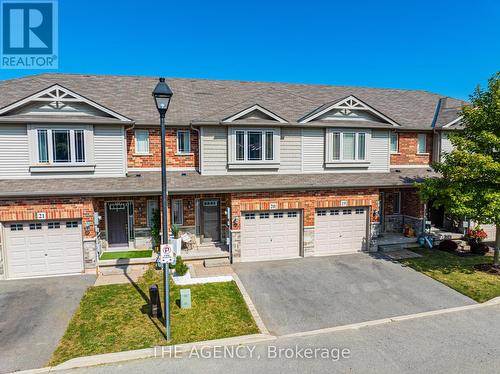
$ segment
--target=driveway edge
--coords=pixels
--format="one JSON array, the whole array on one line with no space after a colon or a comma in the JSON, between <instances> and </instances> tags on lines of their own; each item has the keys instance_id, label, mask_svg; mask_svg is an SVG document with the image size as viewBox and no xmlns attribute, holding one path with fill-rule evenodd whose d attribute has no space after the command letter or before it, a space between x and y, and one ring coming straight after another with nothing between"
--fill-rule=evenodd
<instances>
[{"instance_id":1,"label":"driveway edge","mask_svg":"<svg viewBox=\"0 0 500 374\"><path fill-rule=\"evenodd\" d=\"M234 280L238 287L250 312L256 323L261 333L266 335L270 335L270 333L265 325L256 308L251 299L242 282L236 273L232 274Z\"/></svg>"}]
</instances>

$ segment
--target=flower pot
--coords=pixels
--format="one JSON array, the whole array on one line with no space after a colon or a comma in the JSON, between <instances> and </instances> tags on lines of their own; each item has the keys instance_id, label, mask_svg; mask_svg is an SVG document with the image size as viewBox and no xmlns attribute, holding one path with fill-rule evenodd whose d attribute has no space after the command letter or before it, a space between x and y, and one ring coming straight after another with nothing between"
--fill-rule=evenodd
<instances>
[{"instance_id":1,"label":"flower pot","mask_svg":"<svg viewBox=\"0 0 500 374\"><path fill-rule=\"evenodd\" d=\"M176 257L181 255L182 240L181 238L177 238L176 240L175 238L171 240L171 244Z\"/></svg>"}]
</instances>

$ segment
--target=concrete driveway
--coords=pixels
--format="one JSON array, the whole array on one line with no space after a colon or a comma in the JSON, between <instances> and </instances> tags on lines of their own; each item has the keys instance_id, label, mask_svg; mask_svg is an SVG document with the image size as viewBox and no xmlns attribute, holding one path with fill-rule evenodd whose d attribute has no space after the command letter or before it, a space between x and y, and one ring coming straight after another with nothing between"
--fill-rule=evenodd
<instances>
[{"instance_id":1,"label":"concrete driveway","mask_svg":"<svg viewBox=\"0 0 500 374\"><path fill-rule=\"evenodd\" d=\"M347 255L267 262L241 263L232 266L243 283L264 323L271 333L281 335L396 316L471 304L475 301L420 273L382 258L364 254Z\"/></svg>"},{"instance_id":2,"label":"concrete driveway","mask_svg":"<svg viewBox=\"0 0 500 374\"><path fill-rule=\"evenodd\" d=\"M80 275L78 276L71 276L5 281L0 281L0 373L5 373L20 370L45 367L62 336L86 289L94 284L96 277L91 275Z\"/></svg>"}]
</instances>

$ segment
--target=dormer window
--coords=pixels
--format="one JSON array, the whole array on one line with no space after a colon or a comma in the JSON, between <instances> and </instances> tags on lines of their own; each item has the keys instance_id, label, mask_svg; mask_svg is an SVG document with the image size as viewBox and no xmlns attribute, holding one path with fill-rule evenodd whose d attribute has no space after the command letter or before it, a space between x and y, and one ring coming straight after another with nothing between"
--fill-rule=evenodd
<instances>
[{"instance_id":1,"label":"dormer window","mask_svg":"<svg viewBox=\"0 0 500 374\"><path fill-rule=\"evenodd\" d=\"M258 165L258 167L273 167L277 168L279 165L279 140L280 136L279 129L256 129L251 128L245 129L235 128L231 128L229 136L230 157L229 164L229 168L248 167L252 167L252 165Z\"/></svg>"}]
</instances>

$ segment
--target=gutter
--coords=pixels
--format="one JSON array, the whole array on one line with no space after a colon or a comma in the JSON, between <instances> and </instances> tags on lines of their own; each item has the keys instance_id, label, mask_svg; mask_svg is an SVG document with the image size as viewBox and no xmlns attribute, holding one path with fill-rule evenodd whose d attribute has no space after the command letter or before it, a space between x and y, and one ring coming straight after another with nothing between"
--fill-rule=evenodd
<instances>
[{"instance_id":1,"label":"gutter","mask_svg":"<svg viewBox=\"0 0 500 374\"><path fill-rule=\"evenodd\" d=\"M202 167L203 163L202 156L202 150L201 133L200 129L196 128L191 124L189 128L198 133L198 170L197 170L201 175L202 171Z\"/></svg>"}]
</instances>

